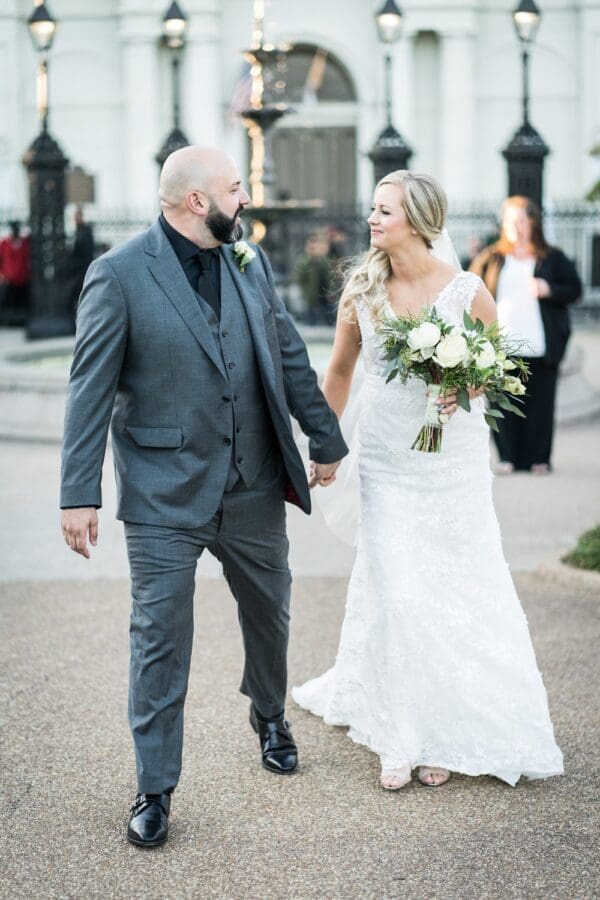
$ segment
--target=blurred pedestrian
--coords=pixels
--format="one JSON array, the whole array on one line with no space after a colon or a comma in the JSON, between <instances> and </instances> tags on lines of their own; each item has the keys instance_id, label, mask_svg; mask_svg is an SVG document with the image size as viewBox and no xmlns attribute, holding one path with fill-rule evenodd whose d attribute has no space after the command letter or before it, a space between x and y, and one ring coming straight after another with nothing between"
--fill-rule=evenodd
<instances>
[{"instance_id":1,"label":"blurred pedestrian","mask_svg":"<svg viewBox=\"0 0 600 900\"><path fill-rule=\"evenodd\" d=\"M568 306L581 295L581 282L573 264L560 249L549 245L544 236L540 211L534 202L525 197L516 195L505 200L501 210L501 236L496 243L486 248L475 258L469 269L482 277L496 301L499 323L511 339L524 342L520 354L529 363L531 371L523 407L524 419L507 412L505 418L498 420L499 431L494 437L500 459L498 470L502 475L517 470L528 470L536 474L550 473L556 389L559 365L564 355L570 333Z\"/></svg>"},{"instance_id":2,"label":"blurred pedestrian","mask_svg":"<svg viewBox=\"0 0 600 900\"><path fill-rule=\"evenodd\" d=\"M306 319L309 324L331 324L335 317L335 310L330 302L332 283L332 265L328 255L329 247L328 241L319 233L312 233L307 238L305 244L305 253L298 261L295 268L294 277L302 292L306 313Z\"/></svg>"},{"instance_id":3,"label":"blurred pedestrian","mask_svg":"<svg viewBox=\"0 0 600 900\"><path fill-rule=\"evenodd\" d=\"M75 211L74 217L76 226L72 248L67 258L66 273L68 288L71 298L71 306L74 317L76 312L78 302L87 270L95 255L95 245L92 226L85 221L82 207L78 206Z\"/></svg>"},{"instance_id":4,"label":"blurred pedestrian","mask_svg":"<svg viewBox=\"0 0 600 900\"><path fill-rule=\"evenodd\" d=\"M328 254L329 258L335 262L345 259L350 255L348 235L343 226L339 224L333 224L328 226L327 231L328 245L329 243Z\"/></svg>"},{"instance_id":5,"label":"blurred pedestrian","mask_svg":"<svg viewBox=\"0 0 600 900\"><path fill-rule=\"evenodd\" d=\"M29 311L31 270L30 237L21 233L21 222L12 220L9 224L10 235L0 241L0 284L2 288L2 301L0 305L0 324L22 326L26 324Z\"/></svg>"}]
</instances>

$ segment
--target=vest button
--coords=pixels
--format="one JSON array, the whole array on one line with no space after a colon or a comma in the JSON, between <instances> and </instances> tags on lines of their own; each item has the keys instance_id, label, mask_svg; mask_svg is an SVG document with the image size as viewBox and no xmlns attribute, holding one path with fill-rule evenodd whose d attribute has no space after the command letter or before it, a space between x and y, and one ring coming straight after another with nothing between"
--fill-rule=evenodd
<instances>
[{"instance_id":1,"label":"vest button","mask_svg":"<svg viewBox=\"0 0 600 900\"><path fill-rule=\"evenodd\" d=\"M235 368L235 363L231 362L228 363L228 368L231 369Z\"/></svg>"},{"instance_id":2,"label":"vest button","mask_svg":"<svg viewBox=\"0 0 600 900\"><path fill-rule=\"evenodd\" d=\"M224 445L229 446L232 444L231 439L227 437L226 436L223 440Z\"/></svg>"},{"instance_id":3,"label":"vest button","mask_svg":"<svg viewBox=\"0 0 600 900\"><path fill-rule=\"evenodd\" d=\"M233 400L236 401L240 398L237 397L239 396L235 394L233 396Z\"/></svg>"},{"instance_id":4,"label":"vest button","mask_svg":"<svg viewBox=\"0 0 600 900\"><path fill-rule=\"evenodd\" d=\"M226 330L224 330L221 332L221 336L224 338L226 338L229 334L230 333Z\"/></svg>"},{"instance_id":5,"label":"vest button","mask_svg":"<svg viewBox=\"0 0 600 900\"><path fill-rule=\"evenodd\" d=\"M243 456L242 458L241 456L237 458L237 463L240 464L243 462Z\"/></svg>"},{"instance_id":6,"label":"vest button","mask_svg":"<svg viewBox=\"0 0 600 900\"><path fill-rule=\"evenodd\" d=\"M236 427L236 433L240 433L241 431L241 427L237 426L239 427Z\"/></svg>"}]
</instances>

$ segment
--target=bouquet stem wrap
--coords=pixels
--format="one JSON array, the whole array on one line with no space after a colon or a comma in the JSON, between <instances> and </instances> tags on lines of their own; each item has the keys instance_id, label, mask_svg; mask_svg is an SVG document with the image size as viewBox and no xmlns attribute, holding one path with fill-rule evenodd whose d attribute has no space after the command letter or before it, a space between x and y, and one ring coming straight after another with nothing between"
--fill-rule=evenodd
<instances>
[{"instance_id":1,"label":"bouquet stem wrap","mask_svg":"<svg viewBox=\"0 0 600 900\"><path fill-rule=\"evenodd\" d=\"M443 423L440 418L440 412L437 402L441 392L441 386L437 384L427 384L428 393L424 424L419 433L411 448L423 452L430 452L437 453L441 452L442 442L442 433Z\"/></svg>"}]
</instances>

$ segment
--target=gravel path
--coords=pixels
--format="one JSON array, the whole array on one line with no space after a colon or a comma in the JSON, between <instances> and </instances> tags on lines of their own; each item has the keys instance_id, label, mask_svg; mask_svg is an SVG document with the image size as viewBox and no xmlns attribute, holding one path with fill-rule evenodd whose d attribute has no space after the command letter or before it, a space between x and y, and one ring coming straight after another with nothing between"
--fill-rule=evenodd
<instances>
[{"instance_id":1,"label":"gravel path","mask_svg":"<svg viewBox=\"0 0 600 900\"><path fill-rule=\"evenodd\" d=\"M376 756L290 703L288 710L300 748L301 769L288 779L261 770L257 742L247 723L246 702L236 690L241 669L241 646L233 602L222 580L198 582L195 650L187 706L184 774L174 798L169 843L152 853L131 847L124 838L127 809L135 791L132 749L126 720L129 591L125 580L18 582L3 585L0 600L3 633L2 712L3 756L1 797L4 804L0 896L7 898L270 898L591 898L599 895L598 868L598 693L592 689L598 644L598 588L524 573L516 578L549 694L558 740L565 754L567 775L544 782L520 783L514 790L491 778L456 777L436 791L413 784L394 795L378 789ZM292 684L321 671L333 661L344 603L345 579L300 577L295 580L290 669Z\"/></svg>"}]
</instances>

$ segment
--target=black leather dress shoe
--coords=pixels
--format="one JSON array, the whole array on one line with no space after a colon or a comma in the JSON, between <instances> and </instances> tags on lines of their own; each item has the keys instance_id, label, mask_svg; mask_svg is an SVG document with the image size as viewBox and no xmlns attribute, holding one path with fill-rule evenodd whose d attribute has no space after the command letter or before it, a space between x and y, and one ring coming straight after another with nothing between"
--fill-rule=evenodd
<instances>
[{"instance_id":1,"label":"black leather dress shoe","mask_svg":"<svg viewBox=\"0 0 600 900\"><path fill-rule=\"evenodd\" d=\"M259 737L262 754L262 763L264 768L279 774L290 774L296 769L298 762L298 755L297 748L290 730L290 723L285 720L283 713L276 717L268 719L261 716L252 703L250 709L250 724Z\"/></svg>"},{"instance_id":2,"label":"black leather dress shoe","mask_svg":"<svg viewBox=\"0 0 600 900\"><path fill-rule=\"evenodd\" d=\"M168 819L170 808L171 797L170 793L152 794L138 794L131 809L131 814L127 832L127 840L136 846L151 848L159 846L166 842L168 834Z\"/></svg>"}]
</instances>

